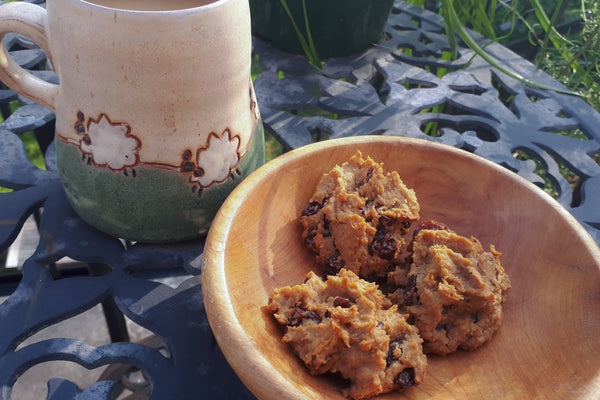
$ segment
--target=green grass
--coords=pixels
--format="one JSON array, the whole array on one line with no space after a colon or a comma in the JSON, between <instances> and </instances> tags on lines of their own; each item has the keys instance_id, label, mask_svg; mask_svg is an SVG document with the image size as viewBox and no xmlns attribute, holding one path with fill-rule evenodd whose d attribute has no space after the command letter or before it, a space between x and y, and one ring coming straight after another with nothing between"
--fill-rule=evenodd
<instances>
[{"instance_id":1,"label":"green grass","mask_svg":"<svg viewBox=\"0 0 600 400\"><path fill-rule=\"evenodd\" d=\"M34 165L41 169L45 169L44 157L40 150L40 147L39 147L33 131L29 131L19 136L24 144L28 158Z\"/></svg>"},{"instance_id":2,"label":"green grass","mask_svg":"<svg viewBox=\"0 0 600 400\"><path fill-rule=\"evenodd\" d=\"M44 157L36 140L35 135L33 131L28 131L18 136L23 141L28 159L36 166L41 169L45 169ZM21 105L16 100L12 102L11 101L10 106L13 111ZM10 192L11 190L0 186L0 193ZM4 120L0 115L0 123Z\"/></svg>"},{"instance_id":3,"label":"green grass","mask_svg":"<svg viewBox=\"0 0 600 400\"><path fill-rule=\"evenodd\" d=\"M512 49L552 76L572 91L578 93L593 107L600 112L600 2L593 0L514 0L509 3L502 0L451 0L462 25L504 45ZM423 3L423 0L407 0L411 2Z\"/></svg>"},{"instance_id":4,"label":"green grass","mask_svg":"<svg viewBox=\"0 0 600 400\"><path fill-rule=\"evenodd\" d=\"M278 141L270 134L265 130L265 140L266 162L270 161L280 155L284 153L283 145Z\"/></svg>"}]
</instances>

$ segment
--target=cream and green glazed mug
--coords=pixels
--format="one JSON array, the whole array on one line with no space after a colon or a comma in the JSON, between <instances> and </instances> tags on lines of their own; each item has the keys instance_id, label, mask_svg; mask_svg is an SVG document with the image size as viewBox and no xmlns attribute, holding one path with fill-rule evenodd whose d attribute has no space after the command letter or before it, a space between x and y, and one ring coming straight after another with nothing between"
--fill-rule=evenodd
<instances>
[{"instance_id":1,"label":"cream and green glazed mug","mask_svg":"<svg viewBox=\"0 0 600 400\"><path fill-rule=\"evenodd\" d=\"M250 75L251 51L251 33L248 0L52 0L47 2L47 9L27 3L10 3L0 7L0 36L10 32L27 36L44 50L59 78L59 84L46 83L18 66L3 45L0 51L0 80L19 93L52 110L56 113L55 149L60 176L68 198L76 212L91 225L107 233L129 240L155 242L170 242L198 237L206 233L214 216L227 196L243 178L264 163L264 133Z\"/></svg>"}]
</instances>

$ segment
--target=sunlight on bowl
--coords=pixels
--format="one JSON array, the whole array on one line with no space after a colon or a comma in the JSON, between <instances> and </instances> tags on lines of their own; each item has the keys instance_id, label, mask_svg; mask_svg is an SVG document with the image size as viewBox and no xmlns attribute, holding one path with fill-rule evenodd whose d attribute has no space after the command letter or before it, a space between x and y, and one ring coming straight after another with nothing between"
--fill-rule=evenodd
<instances>
[{"instance_id":1,"label":"sunlight on bowl","mask_svg":"<svg viewBox=\"0 0 600 400\"><path fill-rule=\"evenodd\" d=\"M202 279L205 306L215 336L228 361L240 377L259 399L342 399L340 381L322 376L312 376L281 339L281 330L272 317L261 310L274 288L301 283L309 270L315 270L314 257L303 243L298 218L313 192L322 174L349 159L358 150L384 165L384 171L396 170L408 187L415 189L421 208L421 219L437 219L461 235L478 237L485 248L492 244L503 253L501 261L510 277L513 287L505 304L503 326L490 342L474 352L458 352L445 357L430 356L424 382L419 386L377 397L381 399L529 399L596 399L600 394L600 249L576 220L543 191L508 170L465 151L427 141L395 137L361 136L317 143L289 152L260 168L238 186L222 207L213 223L206 242Z\"/></svg>"}]
</instances>

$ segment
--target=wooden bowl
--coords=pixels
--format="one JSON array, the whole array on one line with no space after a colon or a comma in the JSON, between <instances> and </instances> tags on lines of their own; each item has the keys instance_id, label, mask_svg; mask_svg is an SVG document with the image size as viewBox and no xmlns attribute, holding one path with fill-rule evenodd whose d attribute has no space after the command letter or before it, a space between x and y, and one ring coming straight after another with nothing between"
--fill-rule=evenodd
<instances>
[{"instance_id":1,"label":"wooden bowl","mask_svg":"<svg viewBox=\"0 0 600 400\"><path fill-rule=\"evenodd\" d=\"M301 283L309 270L315 269L314 257L302 241L298 218L313 192L322 174L349 159L358 150L384 165L384 171L396 170L408 187L415 189L421 208L421 219L435 219L445 223L458 233L478 237L486 248L493 243L502 254L501 261L513 283L505 304L503 325L490 342L472 352L459 352L446 356L429 356L427 373L421 386L376 397L387 399L600 399L600 249L577 221L555 201L534 185L502 167L465 151L426 141L394 137L364 136L322 142L292 151L268 163L243 181L223 205L213 223L206 242L202 279L205 306L212 329L227 360L243 381L259 399L342 399L340 382L325 376L312 376L281 339L281 330L272 317L261 310L275 288Z\"/></svg>"}]
</instances>

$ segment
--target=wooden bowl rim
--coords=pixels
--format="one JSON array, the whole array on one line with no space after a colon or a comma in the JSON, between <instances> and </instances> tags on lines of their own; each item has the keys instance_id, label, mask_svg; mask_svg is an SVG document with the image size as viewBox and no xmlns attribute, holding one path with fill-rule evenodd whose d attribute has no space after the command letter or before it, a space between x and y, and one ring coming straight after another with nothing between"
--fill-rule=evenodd
<instances>
[{"instance_id":1,"label":"wooden bowl rim","mask_svg":"<svg viewBox=\"0 0 600 400\"><path fill-rule=\"evenodd\" d=\"M203 297L208 319L216 339L227 360L243 382L260 399L277 399L302 400L311 398L309 388L304 392L287 380L285 375L273 368L270 362L253 342L249 340L244 329L239 322L230 299L225 270L225 253L229 232L237 213L237 207L261 180L308 154L328 151L339 146L358 146L378 141L389 145L412 146L423 148L431 148L474 161L490 169L530 191L534 191L542 201L549 203L568 224L575 227L576 232L596 263L600 273L600 249L591 236L573 215L548 194L531 182L504 167L477 155L455 147L422 139L391 136L366 135L334 139L310 144L288 152L270 161L254 172L238 185L223 204L214 220L206 240L202 268L202 277Z\"/></svg>"}]
</instances>

